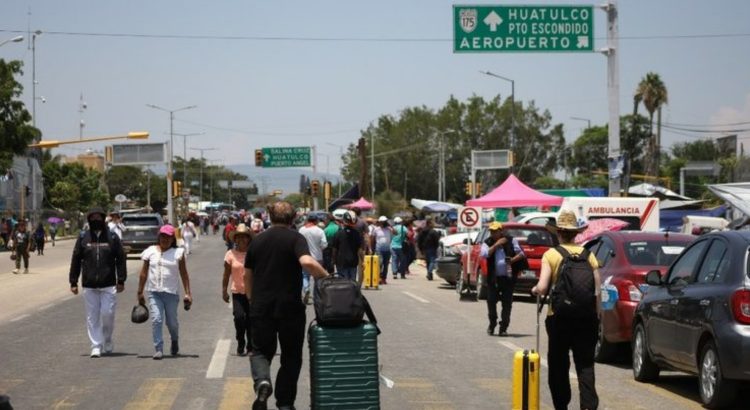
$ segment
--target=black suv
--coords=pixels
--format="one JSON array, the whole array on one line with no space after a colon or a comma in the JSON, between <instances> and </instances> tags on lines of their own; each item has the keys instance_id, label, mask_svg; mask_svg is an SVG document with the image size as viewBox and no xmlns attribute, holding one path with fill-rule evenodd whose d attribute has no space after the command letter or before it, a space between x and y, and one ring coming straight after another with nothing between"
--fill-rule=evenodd
<instances>
[{"instance_id":1,"label":"black suv","mask_svg":"<svg viewBox=\"0 0 750 410\"><path fill-rule=\"evenodd\" d=\"M124 214L122 217L122 222L125 227L122 233L122 244L126 253L141 252L150 246L157 243L159 230L164 223L161 215L154 213L134 213L132 214Z\"/></svg>"}]
</instances>

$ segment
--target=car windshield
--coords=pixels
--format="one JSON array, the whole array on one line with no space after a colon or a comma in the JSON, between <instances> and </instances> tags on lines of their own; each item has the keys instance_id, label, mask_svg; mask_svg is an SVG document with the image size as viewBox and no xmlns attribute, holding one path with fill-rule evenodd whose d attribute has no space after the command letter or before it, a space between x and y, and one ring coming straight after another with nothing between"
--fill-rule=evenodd
<instances>
[{"instance_id":1,"label":"car windshield","mask_svg":"<svg viewBox=\"0 0 750 410\"><path fill-rule=\"evenodd\" d=\"M521 241L525 241L527 245L548 246L555 246L555 244L551 233L545 229L534 229L513 228L505 230L505 233Z\"/></svg>"},{"instance_id":2,"label":"car windshield","mask_svg":"<svg viewBox=\"0 0 750 410\"><path fill-rule=\"evenodd\" d=\"M156 217L147 216L142 217L124 217L122 221L125 226L148 226L159 227L159 222Z\"/></svg>"},{"instance_id":3,"label":"car windshield","mask_svg":"<svg viewBox=\"0 0 750 410\"><path fill-rule=\"evenodd\" d=\"M626 242L624 245L625 254L630 264L635 265L664 266L669 266L690 242L685 242L658 240L650 241L636 241Z\"/></svg>"}]
</instances>

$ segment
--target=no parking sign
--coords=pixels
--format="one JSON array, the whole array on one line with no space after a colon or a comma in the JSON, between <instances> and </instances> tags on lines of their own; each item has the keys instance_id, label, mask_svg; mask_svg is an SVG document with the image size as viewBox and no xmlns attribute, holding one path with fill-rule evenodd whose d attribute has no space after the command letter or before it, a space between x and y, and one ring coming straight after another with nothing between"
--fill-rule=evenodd
<instances>
[{"instance_id":1,"label":"no parking sign","mask_svg":"<svg viewBox=\"0 0 750 410\"><path fill-rule=\"evenodd\" d=\"M465 229L476 229L481 227L481 207L463 207L459 209L458 216L458 227Z\"/></svg>"}]
</instances>

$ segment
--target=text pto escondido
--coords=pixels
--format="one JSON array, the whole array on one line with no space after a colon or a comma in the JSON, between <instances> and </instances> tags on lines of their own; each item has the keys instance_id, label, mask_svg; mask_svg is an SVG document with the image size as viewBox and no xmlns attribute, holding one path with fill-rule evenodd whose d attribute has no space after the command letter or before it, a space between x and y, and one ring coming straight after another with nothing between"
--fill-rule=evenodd
<instances>
[{"instance_id":1,"label":"text pto escondido","mask_svg":"<svg viewBox=\"0 0 750 410\"><path fill-rule=\"evenodd\" d=\"M501 24L502 28L497 34L489 36L480 36L462 39L459 46L460 49L502 49L525 50L564 50L582 46L576 40L577 36L588 36L591 29L589 22L591 18L590 9L534 9L512 8L506 10L506 17Z\"/></svg>"}]
</instances>

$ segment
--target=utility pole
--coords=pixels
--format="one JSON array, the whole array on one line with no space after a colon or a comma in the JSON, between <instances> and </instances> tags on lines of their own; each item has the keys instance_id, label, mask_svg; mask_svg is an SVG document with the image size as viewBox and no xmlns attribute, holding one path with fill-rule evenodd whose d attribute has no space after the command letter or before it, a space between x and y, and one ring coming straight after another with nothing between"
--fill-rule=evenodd
<instances>
[{"instance_id":1,"label":"utility pole","mask_svg":"<svg viewBox=\"0 0 750 410\"><path fill-rule=\"evenodd\" d=\"M608 100L609 111L608 158L609 162L617 162L621 159L620 142L619 103L619 52L618 39L619 33L617 16L618 18L617 0L607 0L607 3L601 7L607 14L607 34L608 46L600 51L607 56L607 78ZM609 174L609 196L619 196L621 189L621 177L613 178Z\"/></svg>"},{"instance_id":2,"label":"utility pole","mask_svg":"<svg viewBox=\"0 0 750 410\"><path fill-rule=\"evenodd\" d=\"M365 138L361 137L358 141L357 151L359 156L360 162L360 173L359 182L360 194L363 194L367 192L367 164L366 147Z\"/></svg>"},{"instance_id":3,"label":"utility pole","mask_svg":"<svg viewBox=\"0 0 750 410\"><path fill-rule=\"evenodd\" d=\"M204 151L207 151L216 150L216 148L191 148L191 150L201 151L200 152L200 183L199 187L200 193L200 200L202 201L204 200L203 195L203 175L204 155Z\"/></svg>"}]
</instances>

